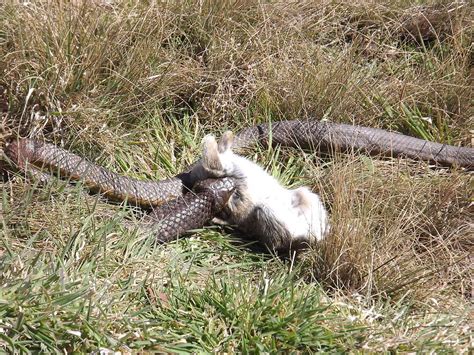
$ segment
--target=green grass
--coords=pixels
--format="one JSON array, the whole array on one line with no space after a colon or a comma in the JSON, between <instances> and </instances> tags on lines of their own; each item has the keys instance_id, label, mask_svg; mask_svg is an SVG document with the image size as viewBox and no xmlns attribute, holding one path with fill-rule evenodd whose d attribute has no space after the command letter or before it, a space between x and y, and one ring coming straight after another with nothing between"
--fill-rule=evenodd
<instances>
[{"instance_id":1,"label":"green grass","mask_svg":"<svg viewBox=\"0 0 474 355\"><path fill-rule=\"evenodd\" d=\"M0 350L8 352L93 352L103 348L115 351L217 352L221 353L410 351L459 353L472 349L472 175L462 170L431 169L426 163L340 154L319 156L314 152L276 147L254 149L247 153L288 187L307 185L321 196L331 215L331 234L325 241L291 261L268 254L230 228L209 226L168 245L154 245L153 237L137 228L142 214L130 206L107 203L102 197L86 194L80 183L73 186L54 180L43 186L18 174L2 183L0 223ZM13 4L0 4L0 144L11 134L51 141L121 174L143 179L162 179L180 172L198 157L203 135L281 119L321 119L379 127L434 141L467 146L471 144L472 112L472 8L466 3L450 4L449 27L436 27L440 38L429 43L401 42L399 33L406 18L417 12L419 2L430 6L434 1L340 2L261 2L248 0L233 2L185 2L161 4L134 1Z\"/></svg>"}]
</instances>

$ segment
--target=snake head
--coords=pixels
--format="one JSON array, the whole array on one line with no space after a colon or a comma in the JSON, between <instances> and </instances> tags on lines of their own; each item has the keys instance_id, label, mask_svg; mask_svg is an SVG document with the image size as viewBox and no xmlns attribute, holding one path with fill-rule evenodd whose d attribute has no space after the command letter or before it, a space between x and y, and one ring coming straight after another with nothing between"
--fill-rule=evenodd
<instances>
[{"instance_id":1,"label":"snake head","mask_svg":"<svg viewBox=\"0 0 474 355\"><path fill-rule=\"evenodd\" d=\"M34 141L29 140L25 139L20 139L14 138L9 141L5 147L4 152L10 161L20 169L24 169L27 161L31 159L29 152L34 151Z\"/></svg>"}]
</instances>

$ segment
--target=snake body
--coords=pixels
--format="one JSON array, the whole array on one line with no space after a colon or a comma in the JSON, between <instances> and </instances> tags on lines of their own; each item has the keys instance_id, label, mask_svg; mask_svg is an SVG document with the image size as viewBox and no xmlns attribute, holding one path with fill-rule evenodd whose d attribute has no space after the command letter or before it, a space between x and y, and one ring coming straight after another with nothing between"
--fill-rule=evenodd
<instances>
[{"instance_id":1,"label":"snake body","mask_svg":"<svg viewBox=\"0 0 474 355\"><path fill-rule=\"evenodd\" d=\"M164 243L174 239L189 230L199 228L203 226L217 214L222 209L229 199L235 187L233 178L223 178L221 179L207 179L196 183L193 187L193 192L186 193L182 198L178 198L153 209L148 216L148 225L151 232L155 234L158 242ZM145 220L145 227L147 223Z\"/></svg>"},{"instance_id":2,"label":"snake body","mask_svg":"<svg viewBox=\"0 0 474 355\"><path fill-rule=\"evenodd\" d=\"M313 121L294 121L282 121L269 124L261 124L242 130L237 136L239 146L248 146L259 142L276 145L299 147L309 149L321 150L330 152L335 151L359 151L372 155L378 155L396 157L404 157L433 163L442 166L457 166L472 170L474 166L474 148L458 147L424 140L397 133L375 128L327 122Z\"/></svg>"},{"instance_id":3,"label":"snake body","mask_svg":"<svg viewBox=\"0 0 474 355\"><path fill-rule=\"evenodd\" d=\"M208 180L201 182L195 181L191 169L172 178L159 181L144 181L122 176L105 169L55 145L24 138L12 141L6 149L6 155L22 170L26 170L29 164L36 170L46 168L70 179L81 180L93 191L99 192L114 200L131 202L146 208L153 208L150 218L154 220L154 228L160 241L167 241L183 233L187 230L200 227L214 216L226 203L234 188L232 179ZM235 149L252 147L257 144L296 147L326 151L359 151L372 155L403 157L430 162L442 166L457 166L472 170L474 166L474 148L457 147L424 140L380 129L327 122L294 120L260 124L246 128L237 134L234 144ZM189 191L195 186L194 193Z\"/></svg>"},{"instance_id":4,"label":"snake body","mask_svg":"<svg viewBox=\"0 0 474 355\"><path fill-rule=\"evenodd\" d=\"M54 145L29 139L13 140L8 146L5 153L16 165L19 170L26 172L42 181L48 180L50 175L43 172L47 170L73 180L80 180L92 191L100 192L110 199L121 201L128 201L152 209L143 223L142 227L155 234L157 241L162 243L170 241L192 229L201 228L221 210L227 202L235 188L233 179L229 178L215 179L207 179L199 181L192 185L193 191L186 187L179 178L175 178L154 182L148 182L122 176L107 170L68 151Z\"/></svg>"},{"instance_id":5,"label":"snake body","mask_svg":"<svg viewBox=\"0 0 474 355\"><path fill-rule=\"evenodd\" d=\"M178 178L165 179L158 182L144 181L123 176L110 171L66 150L54 145L30 139L12 140L6 151L7 156L22 170L27 170L27 164L42 170L48 170L61 176L73 180L80 180L90 189L94 192L100 192L110 199L120 201L125 201L142 206L157 206L167 201L183 196L185 187Z\"/></svg>"}]
</instances>

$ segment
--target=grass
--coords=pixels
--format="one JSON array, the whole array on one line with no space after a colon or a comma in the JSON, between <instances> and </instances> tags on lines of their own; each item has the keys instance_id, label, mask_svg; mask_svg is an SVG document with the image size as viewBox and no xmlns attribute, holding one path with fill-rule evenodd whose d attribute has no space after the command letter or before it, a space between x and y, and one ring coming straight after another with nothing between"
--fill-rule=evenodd
<instances>
[{"instance_id":1,"label":"grass","mask_svg":"<svg viewBox=\"0 0 474 355\"><path fill-rule=\"evenodd\" d=\"M372 158L353 154L325 156L297 149L275 148L252 150L248 155L289 187L307 185L320 194L331 214L332 233L322 244L290 261L263 253L231 229L210 226L168 245L154 245L152 238L124 225L136 225L142 215L129 206L109 204L99 196L86 195L82 186L53 181L42 186L17 174L2 184L0 247L0 349L9 352L71 352L156 350L170 352L334 352L395 351L468 352L472 347L472 176L463 170L434 170L424 163ZM196 159L203 135L279 119L321 119L379 127L449 144L470 146L472 137L472 7L467 2L387 1L383 3L364 0L349 3L333 1L265 2L246 0L231 2L109 2L99 1L4 3L0 4L0 111L2 119L0 144L10 135L29 136L55 143L122 174L145 179L160 179L174 175ZM419 41L417 33L405 34L407 20L420 10L420 2L426 6L436 37L426 42Z\"/></svg>"}]
</instances>

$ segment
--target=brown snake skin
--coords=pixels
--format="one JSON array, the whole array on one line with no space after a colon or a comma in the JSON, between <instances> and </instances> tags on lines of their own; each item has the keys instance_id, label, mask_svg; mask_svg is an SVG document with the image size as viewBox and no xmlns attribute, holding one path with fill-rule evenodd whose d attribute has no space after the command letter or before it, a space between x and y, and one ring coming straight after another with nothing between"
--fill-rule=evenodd
<instances>
[{"instance_id":1,"label":"brown snake skin","mask_svg":"<svg viewBox=\"0 0 474 355\"><path fill-rule=\"evenodd\" d=\"M219 212L227 202L234 190L234 181L231 177L221 179L206 179L195 184L192 192L187 193L181 198L176 199L152 210L148 216L150 230L157 235L157 241L162 243L170 241L192 229L201 228Z\"/></svg>"},{"instance_id":2,"label":"brown snake skin","mask_svg":"<svg viewBox=\"0 0 474 355\"><path fill-rule=\"evenodd\" d=\"M27 164L42 170L48 170L61 176L73 180L81 180L92 191L101 193L113 200L126 201L142 206L157 206L167 201L183 195L185 189L181 181L174 178L162 180L158 182L143 181L118 175L86 160L68 151L51 144L41 142L30 139L20 139L11 142L4 153L17 165L20 170L27 170Z\"/></svg>"},{"instance_id":3,"label":"brown snake skin","mask_svg":"<svg viewBox=\"0 0 474 355\"><path fill-rule=\"evenodd\" d=\"M201 227L222 208L230 196L234 187L232 179L206 180L195 187L194 193L188 192L195 183L189 170L175 177L159 181L143 181L118 175L54 145L29 139L13 140L6 149L5 154L22 170L27 170L28 163L34 167L33 171L45 168L71 179L83 181L91 190L101 192L111 199L131 202L146 208L154 207L151 217L155 220L155 229L159 240L166 241L175 238L189 229ZM251 147L259 143L306 148L327 151L359 151L372 155L403 157L430 162L442 166L457 166L472 170L474 166L474 148L458 147L428 141L380 129L327 122L294 120L255 125L238 132L234 144L235 149Z\"/></svg>"},{"instance_id":4,"label":"brown snake skin","mask_svg":"<svg viewBox=\"0 0 474 355\"><path fill-rule=\"evenodd\" d=\"M141 226L156 235L156 241L162 243L171 241L192 229L201 228L210 220L224 207L235 188L233 178L208 179L194 183L192 191L181 184L184 192L177 198L172 199L170 194L165 190L160 192L160 186L169 187L168 181L174 181L174 179L165 180L163 185L159 182L154 184L121 176L109 171L65 150L50 144L40 142L29 139L13 140L5 150L6 155L16 164L19 169L44 182L50 179L51 175L44 173L41 169L48 169L52 172L58 172L62 176L75 180L82 180L91 190L101 192L109 198L116 200L124 200L131 196L129 200L148 208L153 208ZM154 199L144 200L147 191L150 191ZM160 201L156 199L164 195Z\"/></svg>"}]
</instances>

